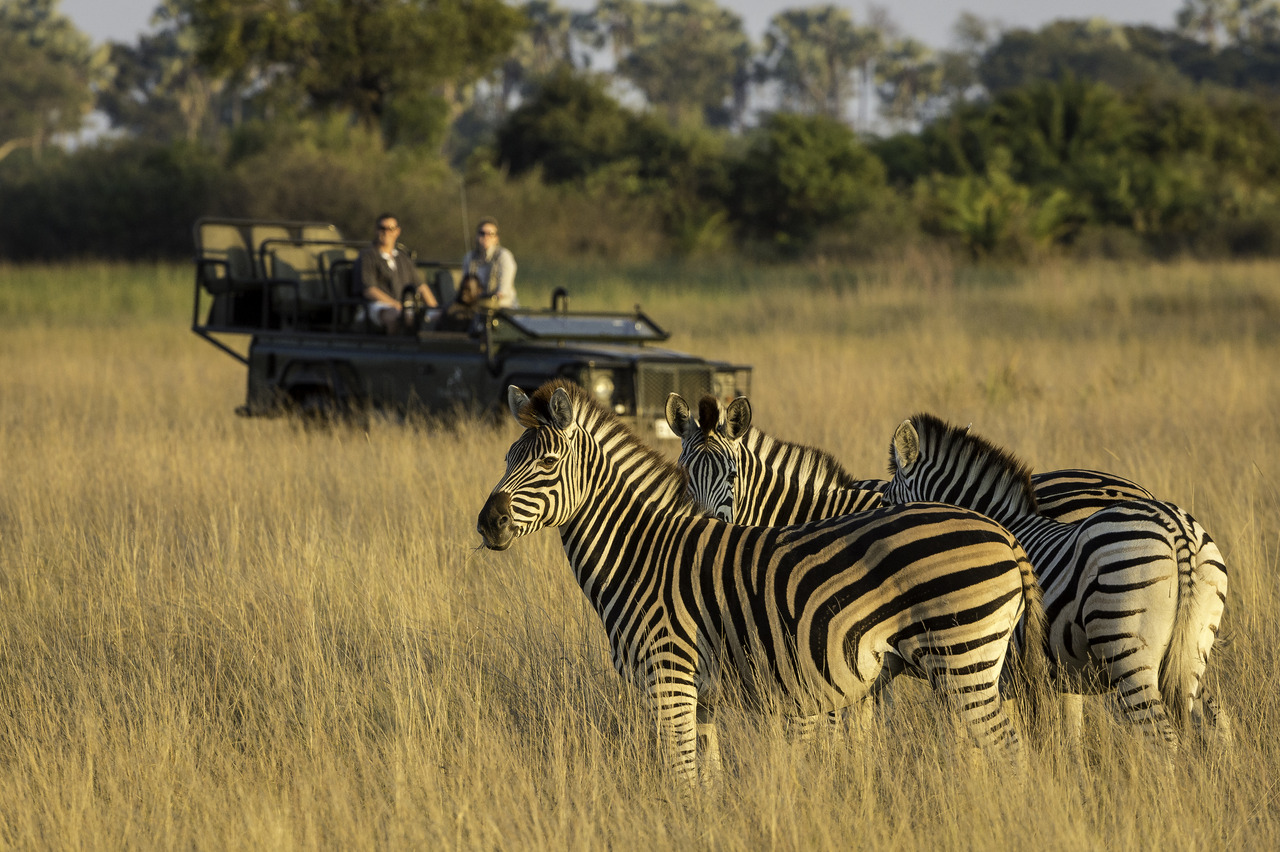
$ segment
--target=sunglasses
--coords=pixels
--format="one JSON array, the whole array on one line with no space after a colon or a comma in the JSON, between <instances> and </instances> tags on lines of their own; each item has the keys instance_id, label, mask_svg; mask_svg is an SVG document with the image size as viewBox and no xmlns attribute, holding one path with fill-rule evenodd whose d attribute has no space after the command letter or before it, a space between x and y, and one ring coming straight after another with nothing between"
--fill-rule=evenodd
<instances>
[{"instance_id":1,"label":"sunglasses","mask_svg":"<svg viewBox=\"0 0 1280 852\"><path fill-rule=\"evenodd\" d=\"M398 226L392 226L378 225L377 228L378 231L394 231L399 229Z\"/></svg>"},{"instance_id":2,"label":"sunglasses","mask_svg":"<svg viewBox=\"0 0 1280 852\"><path fill-rule=\"evenodd\" d=\"M480 236L497 236L497 230L481 230L476 233Z\"/></svg>"}]
</instances>

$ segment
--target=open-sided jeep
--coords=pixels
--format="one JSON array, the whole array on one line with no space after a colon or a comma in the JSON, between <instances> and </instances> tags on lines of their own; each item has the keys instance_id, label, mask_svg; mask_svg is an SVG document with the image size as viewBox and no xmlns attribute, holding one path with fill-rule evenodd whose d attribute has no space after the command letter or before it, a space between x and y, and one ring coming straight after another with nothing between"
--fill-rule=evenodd
<instances>
[{"instance_id":1,"label":"open-sided jeep","mask_svg":"<svg viewBox=\"0 0 1280 852\"><path fill-rule=\"evenodd\" d=\"M352 286L354 260L365 242L346 239L329 223L205 218L194 224L196 279L192 331L249 367L246 403L236 411L244 415L315 414L370 411L445 413L504 411L508 384L530 391L549 379L560 377L579 382L606 406L638 428L667 437L663 408L670 391L694 400L709 392L724 401L749 393L751 367L706 359L657 346L670 336L638 307L632 313L570 312L566 291L557 288L547 309L489 309L478 311L468 332L435 330L430 314L405 293L406 316L414 317L403 334L390 334L363 317L363 300ZM461 271L457 264L414 259L442 307L454 298ZM223 338L233 335L250 336L247 356Z\"/></svg>"}]
</instances>

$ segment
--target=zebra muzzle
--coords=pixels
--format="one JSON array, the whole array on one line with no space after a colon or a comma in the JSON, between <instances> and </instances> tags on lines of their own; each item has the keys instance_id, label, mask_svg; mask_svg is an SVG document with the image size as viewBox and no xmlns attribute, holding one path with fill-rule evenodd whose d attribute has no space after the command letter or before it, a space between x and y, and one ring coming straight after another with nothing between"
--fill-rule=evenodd
<instances>
[{"instance_id":1,"label":"zebra muzzle","mask_svg":"<svg viewBox=\"0 0 1280 852\"><path fill-rule=\"evenodd\" d=\"M496 492L490 495L479 514L477 522L477 531L481 535L485 548L500 551L507 549L515 537L511 516L511 496L504 492Z\"/></svg>"}]
</instances>

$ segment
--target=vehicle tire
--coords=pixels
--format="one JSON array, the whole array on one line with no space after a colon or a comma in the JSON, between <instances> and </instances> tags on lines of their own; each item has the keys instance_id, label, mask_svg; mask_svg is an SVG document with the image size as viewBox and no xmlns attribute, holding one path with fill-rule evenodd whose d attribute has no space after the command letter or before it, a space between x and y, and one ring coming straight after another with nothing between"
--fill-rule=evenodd
<instances>
[{"instance_id":1,"label":"vehicle tire","mask_svg":"<svg viewBox=\"0 0 1280 852\"><path fill-rule=\"evenodd\" d=\"M327 426L334 422L339 413L339 408L333 394L324 389L306 389L296 393L295 398L295 410L300 419L308 426Z\"/></svg>"},{"instance_id":2,"label":"vehicle tire","mask_svg":"<svg viewBox=\"0 0 1280 852\"><path fill-rule=\"evenodd\" d=\"M345 427L362 431L369 430L371 420L369 408L361 405L353 405L344 400L339 400L328 388L305 388L294 392L294 412L305 429L327 430L336 427Z\"/></svg>"}]
</instances>

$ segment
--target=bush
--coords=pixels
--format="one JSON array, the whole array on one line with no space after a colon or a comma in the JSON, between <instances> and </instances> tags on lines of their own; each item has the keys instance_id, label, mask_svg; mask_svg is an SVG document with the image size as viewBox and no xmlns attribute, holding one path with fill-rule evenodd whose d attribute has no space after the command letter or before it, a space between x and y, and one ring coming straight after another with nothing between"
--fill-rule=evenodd
<instances>
[{"instance_id":1,"label":"bush","mask_svg":"<svg viewBox=\"0 0 1280 852\"><path fill-rule=\"evenodd\" d=\"M973 259L996 257L1027 260L1059 237L1069 219L1072 203L1070 195L1061 189L1052 189L1038 197L1032 187L1017 182L1010 176L1007 166L1010 159L1007 155L993 159L985 174L954 177L936 174L919 182L916 187L917 206L922 226L926 231L956 240L967 250Z\"/></svg>"},{"instance_id":2,"label":"bush","mask_svg":"<svg viewBox=\"0 0 1280 852\"><path fill-rule=\"evenodd\" d=\"M59 260L71 257L95 257L105 259L148 259L188 256L191 250L191 225L198 216L207 211L220 177L219 163L208 151L183 143L161 146L138 140L84 148L69 154L49 150L39 163L7 170L10 174L0 185L0 255L15 260Z\"/></svg>"},{"instance_id":3,"label":"bush","mask_svg":"<svg viewBox=\"0 0 1280 852\"><path fill-rule=\"evenodd\" d=\"M551 183L581 181L604 166L644 154L654 137L661 138L662 132L657 126L625 109L596 83L565 68L545 79L533 98L513 112L499 129L497 136L497 155L499 166L516 176L540 168L544 180Z\"/></svg>"},{"instance_id":4,"label":"bush","mask_svg":"<svg viewBox=\"0 0 1280 852\"><path fill-rule=\"evenodd\" d=\"M858 212L866 210L887 192L884 165L860 143L849 128L829 118L778 113L771 116L750 136L745 154L731 166L732 188L728 205L731 215L745 236L765 242L785 254L796 254L809 246L822 228L850 223Z\"/></svg>"}]
</instances>

